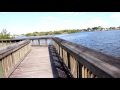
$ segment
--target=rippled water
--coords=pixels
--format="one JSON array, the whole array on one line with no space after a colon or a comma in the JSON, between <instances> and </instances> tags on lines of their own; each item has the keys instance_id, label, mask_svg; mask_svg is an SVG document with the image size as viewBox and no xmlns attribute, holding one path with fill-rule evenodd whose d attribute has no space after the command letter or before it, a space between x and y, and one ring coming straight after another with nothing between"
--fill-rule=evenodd
<instances>
[{"instance_id":1,"label":"rippled water","mask_svg":"<svg viewBox=\"0 0 120 90\"><path fill-rule=\"evenodd\" d=\"M94 49L107 54L117 57L120 57L120 30L113 30L109 31L103 31L87 32L83 32L71 34L62 35L58 35L56 36L66 40L82 45L83 45L90 48Z\"/></svg>"}]
</instances>

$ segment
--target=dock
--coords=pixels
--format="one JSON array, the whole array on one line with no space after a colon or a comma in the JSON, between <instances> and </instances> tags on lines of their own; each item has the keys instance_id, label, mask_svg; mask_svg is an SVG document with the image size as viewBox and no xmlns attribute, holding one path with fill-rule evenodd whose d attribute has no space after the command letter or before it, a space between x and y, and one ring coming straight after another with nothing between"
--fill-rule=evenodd
<instances>
[{"instance_id":1,"label":"dock","mask_svg":"<svg viewBox=\"0 0 120 90\"><path fill-rule=\"evenodd\" d=\"M88 48L84 46L73 43L57 37L41 37L39 38L33 38L13 39L8 39L0 40L0 78L120 78L120 59L92 49Z\"/></svg>"},{"instance_id":2,"label":"dock","mask_svg":"<svg viewBox=\"0 0 120 90\"><path fill-rule=\"evenodd\" d=\"M50 62L49 54L48 49L47 47L32 47L32 50L31 51L27 56L16 69L11 75L10 78L53 78L52 70Z\"/></svg>"}]
</instances>

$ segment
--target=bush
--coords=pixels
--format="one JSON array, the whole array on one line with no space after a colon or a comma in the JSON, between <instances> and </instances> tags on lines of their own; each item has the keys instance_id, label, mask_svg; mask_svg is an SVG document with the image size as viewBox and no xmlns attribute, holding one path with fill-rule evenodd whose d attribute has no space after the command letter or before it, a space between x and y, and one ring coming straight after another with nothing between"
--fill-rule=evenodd
<instances>
[{"instance_id":1,"label":"bush","mask_svg":"<svg viewBox=\"0 0 120 90\"><path fill-rule=\"evenodd\" d=\"M10 33L8 33L6 29L3 29L1 33L0 34L0 39L10 39L11 37L10 38Z\"/></svg>"}]
</instances>

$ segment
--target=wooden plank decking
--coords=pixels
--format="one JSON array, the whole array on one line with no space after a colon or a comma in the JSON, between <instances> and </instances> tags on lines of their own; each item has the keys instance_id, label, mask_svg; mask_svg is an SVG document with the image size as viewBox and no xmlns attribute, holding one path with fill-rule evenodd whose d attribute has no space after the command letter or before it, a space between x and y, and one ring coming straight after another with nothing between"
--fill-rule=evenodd
<instances>
[{"instance_id":1,"label":"wooden plank decking","mask_svg":"<svg viewBox=\"0 0 120 90\"><path fill-rule=\"evenodd\" d=\"M32 49L30 53L28 55L21 63L11 75L9 78L53 78L52 70L51 67L50 60L49 56L48 47L32 47Z\"/></svg>"}]
</instances>

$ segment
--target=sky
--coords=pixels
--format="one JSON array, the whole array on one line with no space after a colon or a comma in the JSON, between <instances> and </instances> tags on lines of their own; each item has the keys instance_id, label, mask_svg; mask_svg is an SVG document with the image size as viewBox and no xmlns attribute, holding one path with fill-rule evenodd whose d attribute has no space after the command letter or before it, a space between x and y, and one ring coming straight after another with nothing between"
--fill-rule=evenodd
<instances>
[{"instance_id":1,"label":"sky","mask_svg":"<svg viewBox=\"0 0 120 90\"><path fill-rule=\"evenodd\" d=\"M67 29L84 29L89 27L90 28L98 26L101 26L107 28L107 27L111 27L115 26L116 27L120 26L120 12L0 12L0 33L4 27L4 29L5 29L12 34L23 34L35 32L48 31L62 30Z\"/></svg>"}]
</instances>

